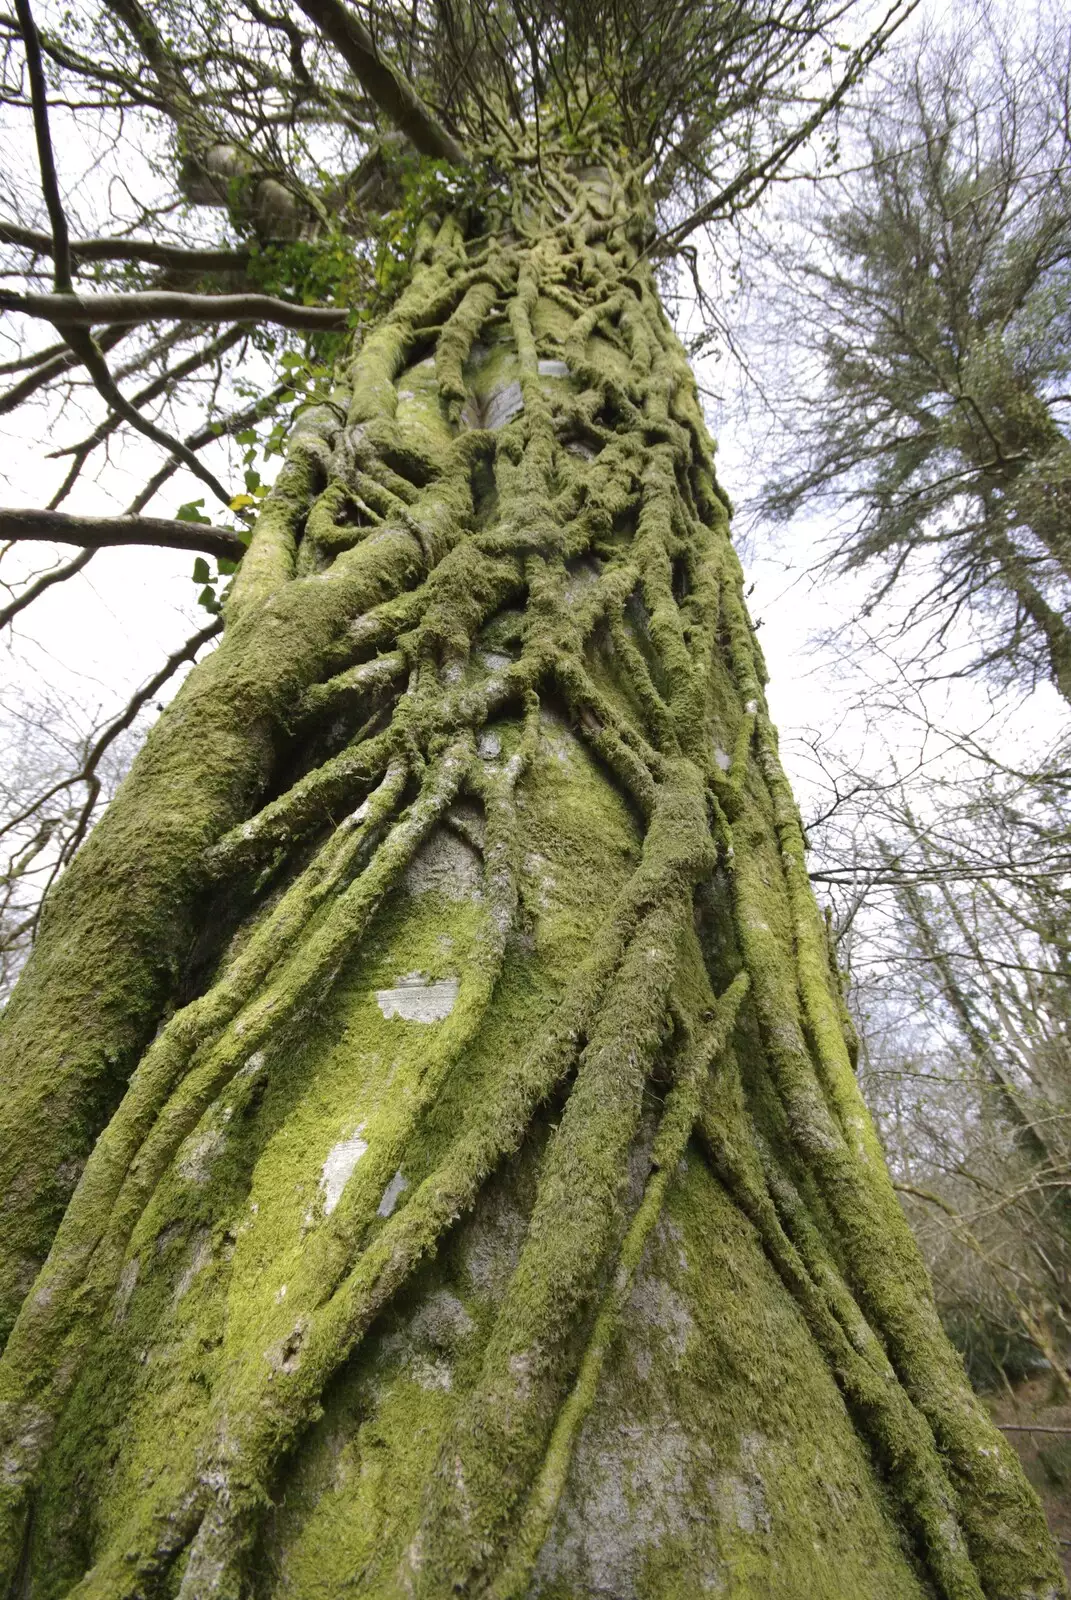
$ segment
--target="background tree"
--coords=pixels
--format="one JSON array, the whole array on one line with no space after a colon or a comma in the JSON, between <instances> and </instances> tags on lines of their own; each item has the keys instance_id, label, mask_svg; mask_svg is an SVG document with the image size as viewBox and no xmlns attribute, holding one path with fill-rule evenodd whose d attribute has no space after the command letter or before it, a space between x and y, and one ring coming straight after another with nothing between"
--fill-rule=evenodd
<instances>
[{"instance_id":1,"label":"background tree","mask_svg":"<svg viewBox=\"0 0 1071 1600\"><path fill-rule=\"evenodd\" d=\"M980 1379L999 1372L1000 1349L1066 1370L1068 1159L1066 734L1038 682L1067 693L1062 484L1066 467L1067 25L1059 11L1024 18L986 6L928 29L890 54L841 128L840 171L771 209L750 262L773 313L757 317L749 353L765 386L758 408L766 433L756 455L774 480L751 510L787 519L781 550L798 567L817 543L817 574L870 578L854 623L822 641L836 657L843 684L824 697L812 755L811 877L834 898L841 957L852 956L848 1002L862 1032L862 1084L931 1269L945 1316Z\"/></svg>"},{"instance_id":2,"label":"background tree","mask_svg":"<svg viewBox=\"0 0 1071 1600\"><path fill-rule=\"evenodd\" d=\"M861 1033L861 1086L876 1119L893 1173L937 1281L939 1305L979 1384L991 1386L1003 1368L1015 1377L1044 1361L1057 1375L1066 1372L1068 1345L1069 1090L1067 956L1068 904L1067 765L1059 750L1044 763L1048 778L1010 769L979 745L961 741L920 771L886 781L859 771L849 786L826 755L839 784L809 831L812 877L836 896L840 957L849 974L849 1002Z\"/></svg>"},{"instance_id":3,"label":"background tree","mask_svg":"<svg viewBox=\"0 0 1071 1600\"><path fill-rule=\"evenodd\" d=\"M248 508L199 457L123 396L107 358L131 326L268 317L339 341L312 350L321 403L302 410L255 528L223 606L224 635L156 724L117 798L48 896L37 945L2 1019L5 1349L0 1547L13 1588L43 1595L697 1593L972 1596L1062 1592L1038 1506L948 1345L853 1076L841 1005L763 695L763 675L692 376L659 302L654 264L760 192L841 98L902 13L893 11L859 49L838 51L836 8L416 8L404 13L307 0L294 12L145 11L116 0L92 28L93 49L44 37L63 91L166 117L177 171L192 197L224 198L231 227L292 236L336 304L305 305L309 276L223 296L158 284L74 294L73 246L53 162L40 36L17 0L50 232L51 288L4 292L8 308L55 324L59 380L80 363L112 414L188 467L236 514ZM362 247L369 184L396 202L375 247ZM354 134L360 160L316 147L308 123Z\"/></svg>"},{"instance_id":4,"label":"background tree","mask_svg":"<svg viewBox=\"0 0 1071 1600\"><path fill-rule=\"evenodd\" d=\"M1041 12L1027 41L1003 14L980 11L946 34L935 32L893 57L845 134L845 174L795 210L778 249L783 286L772 397L785 422L778 439L776 479L761 500L765 511L787 517L804 507L834 514L837 528L828 560L841 571L867 567L878 573L865 612L888 631L893 591L904 597L896 628L916 630L915 649L938 664L964 624L976 642L970 670L1023 684L1050 677L1066 700L1071 697L1067 524L1069 366L1068 267L1071 233L1068 54L1065 23ZM797 371L786 387L786 342Z\"/></svg>"}]
</instances>

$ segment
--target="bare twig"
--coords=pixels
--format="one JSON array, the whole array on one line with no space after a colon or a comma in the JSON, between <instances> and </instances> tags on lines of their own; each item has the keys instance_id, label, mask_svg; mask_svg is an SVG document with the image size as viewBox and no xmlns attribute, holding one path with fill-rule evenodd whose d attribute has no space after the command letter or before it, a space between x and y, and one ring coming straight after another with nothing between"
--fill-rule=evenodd
<instances>
[{"instance_id":1,"label":"bare twig","mask_svg":"<svg viewBox=\"0 0 1071 1600\"><path fill-rule=\"evenodd\" d=\"M219 480L199 459L196 454L140 413L134 405L124 397L111 375L103 355L88 329L84 327L67 326L61 328L70 345L86 367L98 391L112 409L139 432L180 459L217 497L228 508L233 497Z\"/></svg>"},{"instance_id":2,"label":"bare twig","mask_svg":"<svg viewBox=\"0 0 1071 1600\"><path fill-rule=\"evenodd\" d=\"M184 444L188 449L197 450L220 438L233 435L253 426L271 412L274 405L287 391L289 383L283 381L261 398L232 413L222 420L210 422L185 437ZM175 455L155 472L126 509L125 515L138 515L182 464Z\"/></svg>"},{"instance_id":3,"label":"bare twig","mask_svg":"<svg viewBox=\"0 0 1071 1600\"><path fill-rule=\"evenodd\" d=\"M22 379L0 395L0 415L8 414L52 380L78 364L78 359L65 340L61 345L48 347L46 351L39 353L41 359L35 370L30 372ZM120 342L129 332L128 328L121 326L102 329L97 338L98 347L105 352Z\"/></svg>"},{"instance_id":4,"label":"bare twig","mask_svg":"<svg viewBox=\"0 0 1071 1600\"><path fill-rule=\"evenodd\" d=\"M1064 1427L1052 1425L998 1423L996 1425L1000 1431L1011 1432L1022 1432L1061 1435L1071 1435L1071 1427Z\"/></svg>"},{"instance_id":5,"label":"bare twig","mask_svg":"<svg viewBox=\"0 0 1071 1600\"><path fill-rule=\"evenodd\" d=\"M42 575L31 584L7 606L0 610L0 631L8 626L15 616L25 609L44 592L55 584L75 575L86 566L95 553L95 549L91 547L83 550L69 562Z\"/></svg>"},{"instance_id":6,"label":"bare twig","mask_svg":"<svg viewBox=\"0 0 1071 1600\"><path fill-rule=\"evenodd\" d=\"M852 56L836 87L820 102L811 115L756 166L750 166L678 225L656 239L649 252L676 252L695 229L734 209L742 199L750 205L762 194L789 158L804 145L833 112L839 108L864 71L887 44L891 36L916 10L921 0L896 0L877 29Z\"/></svg>"},{"instance_id":7,"label":"bare twig","mask_svg":"<svg viewBox=\"0 0 1071 1600\"><path fill-rule=\"evenodd\" d=\"M217 618L193 635L177 650L169 655L158 672L133 695L120 715L105 727L92 745L81 770L72 778L71 783L84 782L89 791L77 822L65 844L42 897L42 907L52 881L60 869L72 856L87 832L102 784L97 771L101 760L116 738L131 726L141 710L185 662L194 660L204 645L217 636L223 630L223 618Z\"/></svg>"},{"instance_id":8,"label":"bare twig","mask_svg":"<svg viewBox=\"0 0 1071 1600\"><path fill-rule=\"evenodd\" d=\"M130 404L139 410L161 394L173 393L179 381L209 363L218 359L246 336L243 329L237 325L194 351L172 367L167 368L140 391L130 397ZM50 459L73 457L71 468L63 484L49 503L49 510L56 509L71 490L90 454L116 430L122 418L113 411L85 438L76 444L51 452Z\"/></svg>"}]
</instances>

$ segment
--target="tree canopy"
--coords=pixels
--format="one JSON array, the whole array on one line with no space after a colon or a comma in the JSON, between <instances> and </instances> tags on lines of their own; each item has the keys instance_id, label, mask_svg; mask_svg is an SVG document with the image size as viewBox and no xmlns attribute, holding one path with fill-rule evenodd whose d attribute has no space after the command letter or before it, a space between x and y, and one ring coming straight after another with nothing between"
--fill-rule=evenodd
<instances>
[{"instance_id":1,"label":"tree canopy","mask_svg":"<svg viewBox=\"0 0 1071 1600\"><path fill-rule=\"evenodd\" d=\"M798 376L779 392L785 408L779 468L761 504L782 517L820 508L837 523L830 561L841 569L868 568L877 572L867 612L882 617L894 591L905 590L903 628L918 628L918 649L936 662L963 624L976 639L971 670L1005 682L1050 679L1071 699L1071 641L1066 622L1071 565L1067 534L1069 372L1071 368L1071 144L1067 141L1071 84L1064 31L1040 15L1028 37L1007 38L1002 20L979 14L896 55L868 90L846 145L847 173L798 212L781 249L786 274L782 318Z\"/></svg>"},{"instance_id":2,"label":"tree canopy","mask_svg":"<svg viewBox=\"0 0 1071 1600\"><path fill-rule=\"evenodd\" d=\"M195 474L225 519L236 498L233 481L204 462L219 436L245 435L281 394L229 410L219 404L221 372L234 369L249 342L285 361L296 386L323 375L332 337L388 303L421 215L468 198L502 212L555 203L550 153L591 156L605 140L643 171L655 211L645 250L654 261L671 261L697 228L731 216L756 198L829 115L916 1L899 0L853 48L840 39L852 6L804 0L788 5L456 6L354 7L335 0L265 9L259 3L141 6L138 0L115 0L36 24L22 3L3 26L7 116L32 117L41 171L11 170L0 228L9 270L25 287L0 290L0 308L14 314L19 353L3 365L13 381L0 400L0 415L49 389L92 383L107 410L91 433L68 448L72 463L48 508L62 507L87 462L125 425L153 439L166 458L125 512L139 515L182 465ZM93 163L76 192L61 193L48 128L61 116ZM208 415L183 439L167 434L159 418L193 383L208 397ZM66 539L90 548L94 531L69 524ZM44 324L62 337L42 345L35 332ZM17 539L27 528L9 519L0 532ZM128 394L123 379L151 378Z\"/></svg>"}]
</instances>

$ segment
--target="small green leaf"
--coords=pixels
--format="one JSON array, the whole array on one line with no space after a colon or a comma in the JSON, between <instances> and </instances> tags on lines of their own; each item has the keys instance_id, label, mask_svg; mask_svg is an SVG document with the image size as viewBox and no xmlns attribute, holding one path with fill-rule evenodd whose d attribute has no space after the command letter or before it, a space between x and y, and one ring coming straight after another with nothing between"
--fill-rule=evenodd
<instances>
[{"instance_id":1,"label":"small green leaf","mask_svg":"<svg viewBox=\"0 0 1071 1600\"><path fill-rule=\"evenodd\" d=\"M195 560L192 577L194 581L201 584L208 584L211 578L211 573L207 560L202 556L198 556Z\"/></svg>"},{"instance_id":2,"label":"small green leaf","mask_svg":"<svg viewBox=\"0 0 1071 1600\"><path fill-rule=\"evenodd\" d=\"M185 522L200 524L209 524L211 519L201 513L204 505L204 498L194 501L188 502L179 507L176 513L176 519Z\"/></svg>"}]
</instances>

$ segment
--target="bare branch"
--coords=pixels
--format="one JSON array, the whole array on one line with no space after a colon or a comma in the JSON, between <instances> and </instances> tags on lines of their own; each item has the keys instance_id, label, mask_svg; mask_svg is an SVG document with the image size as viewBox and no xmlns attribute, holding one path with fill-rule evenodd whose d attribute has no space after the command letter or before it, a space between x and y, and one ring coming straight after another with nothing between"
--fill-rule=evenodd
<instances>
[{"instance_id":1,"label":"bare branch","mask_svg":"<svg viewBox=\"0 0 1071 1600\"><path fill-rule=\"evenodd\" d=\"M88 549L130 545L145 545L206 553L230 561L240 561L247 548L238 534L215 526L162 518L121 516L78 516L57 511L0 507L0 540L46 541L78 545Z\"/></svg>"},{"instance_id":2,"label":"bare branch","mask_svg":"<svg viewBox=\"0 0 1071 1600\"><path fill-rule=\"evenodd\" d=\"M39 39L28 0L15 0L16 12L24 41L31 92L34 124L42 188L53 232L54 286L58 294L70 293L72 285L69 234L59 189L48 123L47 97Z\"/></svg>"},{"instance_id":3,"label":"bare branch","mask_svg":"<svg viewBox=\"0 0 1071 1600\"><path fill-rule=\"evenodd\" d=\"M210 422L186 436L183 442L188 449L197 450L222 437L232 436L264 419L290 386L284 381L262 397L232 413L223 420ZM174 475L181 463L176 456L172 456L153 475L127 508L125 514L130 516L139 514L169 478Z\"/></svg>"},{"instance_id":4,"label":"bare branch","mask_svg":"<svg viewBox=\"0 0 1071 1600\"><path fill-rule=\"evenodd\" d=\"M173 394L180 381L212 361L216 361L246 336L240 326L234 326L171 367L166 369L140 391L131 396L129 403L140 411L151 401L162 394ZM113 411L85 438L74 445L50 452L50 460L68 456L73 457L72 465L63 484L49 503L49 510L56 509L69 493L91 453L114 433L121 423L121 416ZM165 347L179 335L175 332L162 342Z\"/></svg>"},{"instance_id":5,"label":"bare branch","mask_svg":"<svg viewBox=\"0 0 1071 1600\"><path fill-rule=\"evenodd\" d=\"M105 293L88 296L69 294L24 294L0 289L0 311L14 311L51 322L56 327L132 326L155 320L180 319L192 322L259 322L305 331L344 331L349 317L344 309L322 306L307 306L260 293L210 295L153 289L136 293Z\"/></svg>"},{"instance_id":6,"label":"bare branch","mask_svg":"<svg viewBox=\"0 0 1071 1600\"><path fill-rule=\"evenodd\" d=\"M86 367L97 390L112 409L139 432L180 459L229 508L232 497L217 477L183 444L141 414L133 404L122 394L111 375L104 357L88 328L59 325L72 348Z\"/></svg>"},{"instance_id":7,"label":"bare branch","mask_svg":"<svg viewBox=\"0 0 1071 1600\"><path fill-rule=\"evenodd\" d=\"M88 793L77 823L65 843L53 876L72 856L88 830L101 788L101 781L97 770L104 754L117 738L130 727L143 707L170 679L182 664L194 660L204 645L217 636L223 629L223 619L217 616L205 627L193 635L166 659L160 670L133 695L121 714L105 727L92 746L81 770L71 781L86 783ZM50 883L45 890L46 897Z\"/></svg>"},{"instance_id":8,"label":"bare branch","mask_svg":"<svg viewBox=\"0 0 1071 1600\"><path fill-rule=\"evenodd\" d=\"M1005 1432L1022 1432L1034 1434L1065 1435L1071 1434L1071 1427L1051 1425L998 1423L996 1427Z\"/></svg>"},{"instance_id":9,"label":"bare branch","mask_svg":"<svg viewBox=\"0 0 1071 1600\"><path fill-rule=\"evenodd\" d=\"M62 344L48 347L45 351L39 352L36 368L0 395L0 416L12 412L25 400L78 363L78 359L65 340ZM97 343L102 352L106 352L121 341L129 331L125 326L103 328L97 338Z\"/></svg>"},{"instance_id":10,"label":"bare branch","mask_svg":"<svg viewBox=\"0 0 1071 1600\"><path fill-rule=\"evenodd\" d=\"M94 238L69 242L72 262L111 261L138 262L183 271L243 271L250 261L250 252L244 248L214 250L190 249L147 240ZM48 255L54 254L54 242L47 234L10 222L0 221L0 241Z\"/></svg>"},{"instance_id":11,"label":"bare branch","mask_svg":"<svg viewBox=\"0 0 1071 1600\"><path fill-rule=\"evenodd\" d=\"M301 9L335 46L368 95L406 135L420 153L461 166L468 165L468 157L460 144L437 120L415 91L390 65L380 58L370 35L355 13L336 0L298 0Z\"/></svg>"},{"instance_id":12,"label":"bare branch","mask_svg":"<svg viewBox=\"0 0 1071 1600\"><path fill-rule=\"evenodd\" d=\"M0 630L8 626L13 619L50 587L75 575L85 567L96 552L92 547L83 550L68 562L43 574L32 583L8 605L0 610Z\"/></svg>"},{"instance_id":13,"label":"bare branch","mask_svg":"<svg viewBox=\"0 0 1071 1600\"><path fill-rule=\"evenodd\" d=\"M896 31L918 7L920 0L898 0L887 13L880 26L852 56L835 89L821 101L810 116L758 164L747 168L676 227L653 242L650 251L676 252L695 229L746 204L754 203L789 159L842 104L850 91Z\"/></svg>"}]
</instances>

